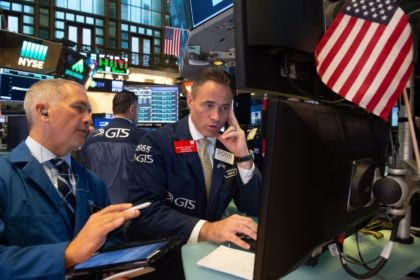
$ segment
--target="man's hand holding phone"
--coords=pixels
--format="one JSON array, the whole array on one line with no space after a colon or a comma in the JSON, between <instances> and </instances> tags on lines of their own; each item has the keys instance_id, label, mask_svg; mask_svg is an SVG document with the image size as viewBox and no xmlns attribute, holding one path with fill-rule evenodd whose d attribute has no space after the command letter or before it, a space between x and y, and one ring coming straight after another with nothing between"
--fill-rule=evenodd
<instances>
[{"instance_id":1,"label":"man's hand holding phone","mask_svg":"<svg viewBox=\"0 0 420 280\"><path fill-rule=\"evenodd\" d=\"M222 142L227 149L234 154L235 157L243 157L249 155L249 150L247 145L245 132L241 128L232 109L230 109L229 115L227 121L227 127L223 133L217 137L220 142ZM247 161L239 163L242 168L248 169L252 168L253 162L251 161Z\"/></svg>"}]
</instances>

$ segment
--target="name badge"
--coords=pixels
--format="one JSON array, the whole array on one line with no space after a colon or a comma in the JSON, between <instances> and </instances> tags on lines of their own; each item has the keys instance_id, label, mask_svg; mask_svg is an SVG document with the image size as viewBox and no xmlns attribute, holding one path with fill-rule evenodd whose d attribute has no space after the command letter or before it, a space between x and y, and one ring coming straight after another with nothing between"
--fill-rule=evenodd
<instances>
[{"instance_id":1,"label":"name badge","mask_svg":"<svg viewBox=\"0 0 420 280\"><path fill-rule=\"evenodd\" d=\"M218 148L215 149L215 154L214 158L220 161L227 163L231 165L234 163L234 154Z\"/></svg>"},{"instance_id":2,"label":"name badge","mask_svg":"<svg viewBox=\"0 0 420 280\"><path fill-rule=\"evenodd\" d=\"M195 141L193 140L178 140L180 141L175 141L173 142L176 155L177 154L184 153L197 152L197 146Z\"/></svg>"},{"instance_id":3,"label":"name badge","mask_svg":"<svg viewBox=\"0 0 420 280\"><path fill-rule=\"evenodd\" d=\"M224 175L225 178L228 178L236 176L238 174L238 170L235 168L227 170L226 171Z\"/></svg>"}]
</instances>

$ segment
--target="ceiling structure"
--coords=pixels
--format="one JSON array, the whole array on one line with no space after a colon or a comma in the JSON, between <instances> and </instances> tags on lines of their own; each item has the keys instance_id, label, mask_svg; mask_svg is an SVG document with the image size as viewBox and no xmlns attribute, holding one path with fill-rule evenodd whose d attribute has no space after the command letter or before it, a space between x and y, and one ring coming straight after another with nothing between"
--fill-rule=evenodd
<instances>
[{"instance_id":1,"label":"ceiling structure","mask_svg":"<svg viewBox=\"0 0 420 280\"><path fill-rule=\"evenodd\" d=\"M210 66L215 61L223 61L224 64L230 67L234 65L235 54L234 50L235 46L234 39L234 27L233 6L220 14L197 27L191 30L189 36L186 51L181 64L180 76L190 80L194 78L196 74L206 67Z\"/></svg>"},{"instance_id":2,"label":"ceiling structure","mask_svg":"<svg viewBox=\"0 0 420 280\"><path fill-rule=\"evenodd\" d=\"M192 80L198 72L207 67L217 60L223 61L225 66L234 67L235 63L234 17L233 6L220 14L197 27L191 30L189 36L185 53L181 62L180 71L180 76L188 80ZM416 53L419 54L420 42L420 2L417 0L399 0L398 2L403 9L408 15L411 23L416 43ZM331 0L325 2L327 6L325 10L327 22L331 21L339 11L344 2L343 0L335 1Z\"/></svg>"}]
</instances>

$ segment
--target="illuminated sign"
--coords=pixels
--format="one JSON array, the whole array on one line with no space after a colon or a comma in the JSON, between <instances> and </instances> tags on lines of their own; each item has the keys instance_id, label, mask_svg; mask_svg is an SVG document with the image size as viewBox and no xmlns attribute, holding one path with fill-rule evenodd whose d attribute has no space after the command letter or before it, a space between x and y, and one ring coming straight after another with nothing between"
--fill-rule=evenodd
<instances>
[{"instance_id":1,"label":"illuminated sign","mask_svg":"<svg viewBox=\"0 0 420 280\"><path fill-rule=\"evenodd\" d=\"M0 67L3 68L14 69L42 74L53 75L56 73L57 66L61 63L61 58L62 44L40 39L26 35L0 29Z\"/></svg>"},{"instance_id":2,"label":"illuminated sign","mask_svg":"<svg viewBox=\"0 0 420 280\"><path fill-rule=\"evenodd\" d=\"M83 76L84 68L84 62L82 58L75 63L71 65L71 71L70 69L66 69L64 74L77 79L77 80L84 81L85 79L84 74Z\"/></svg>"},{"instance_id":3,"label":"illuminated sign","mask_svg":"<svg viewBox=\"0 0 420 280\"><path fill-rule=\"evenodd\" d=\"M99 54L97 58L97 72L98 72L121 75L127 75L128 73L128 58L126 57L122 57L109 55Z\"/></svg>"},{"instance_id":4,"label":"illuminated sign","mask_svg":"<svg viewBox=\"0 0 420 280\"><path fill-rule=\"evenodd\" d=\"M37 44L27 41L23 41L22 47L20 53L20 55L18 59L18 65L35 68L39 69L43 69L45 59L46 59L48 48L48 46Z\"/></svg>"},{"instance_id":5,"label":"illuminated sign","mask_svg":"<svg viewBox=\"0 0 420 280\"><path fill-rule=\"evenodd\" d=\"M83 59L80 59L79 61L75 63L71 66L72 70L79 73L83 73L84 69L84 63Z\"/></svg>"}]
</instances>

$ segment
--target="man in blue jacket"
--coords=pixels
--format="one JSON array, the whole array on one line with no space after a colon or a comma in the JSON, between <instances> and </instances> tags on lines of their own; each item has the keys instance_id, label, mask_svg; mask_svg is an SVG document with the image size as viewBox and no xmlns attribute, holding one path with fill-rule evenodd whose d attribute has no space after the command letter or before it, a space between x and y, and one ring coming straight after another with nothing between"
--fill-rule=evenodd
<instances>
[{"instance_id":1,"label":"man in blue jacket","mask_svg":"<svg viewBox=\"0 0 420 280\"><path fill-rule=\"evenodd\" d=\"M36 83L29 89L25 97L24 106L29 126L29 136L10 153L0 158L0 274L2 279L64 279L65 275L75 264L85 261L101 248L120 243L121 239L115 230L127 220L139 216L139 211L122 212L133 205L128 203L108 206L109 201L104 183L96 176L71 159L70 152L81 146L88 131L88 126L91 121L90 112L91 110L85 90L80 84L66 80L44 80ZM56 166L49 160L54 159L64 160L70 167L64 175L59 173ZM66 181L69 191L68 195L74 199L71 203L59 191L62 181ZM66 175L69 180L61 180Z\"/></svg>"},{"instance_id":2,"label":"man in blue jacket","mask_svg":"<svg viewBox=\"0 0 420 280\"><path fill-rule=\"evenodd\" d=\"M92 171L96 174L106 183L111 203L122 203L128 201L128 193L127 184L129 171L134 155L135 148L146 131L136 126L138 118L138 97L132 92L122 92L114 95L112 108L113 110L114 118L106 127L96 130L88 136L80 152L80 159L88 169Z\"/></svg>"},{"instance_id":3,"label":"man in blue jacket","mask_svg":"<svg viewBox=\"0 0 420 280\"><path fill-rule=\"evenodd\" d=\"M175 123L146 134L136 149L136 155L130 177L129 196L132 202L152 202L151 206L142 211L142 219L133 219L127 235L131 238L143 238L161 236L181 236L190 242L211 241L220 243L228 241L246 249L250 246L237 235L247 235L253 239L257 238L257 225L251 218L240 215L234 215L221 219L229 203L233 200L240 211L252 216L258 216L261 188L261 176L254 164L252 155L248 149L245 134L239 125L232 110L233 93L228 75L217 68L208 68L197 76L193 83L191 94L186 97L191 114ZM201 138L209 143L205 149L210 160L210 178L206 178L199 155ZM226 125L224 132L219 131Z\"/></svg>"}]
</instances>

